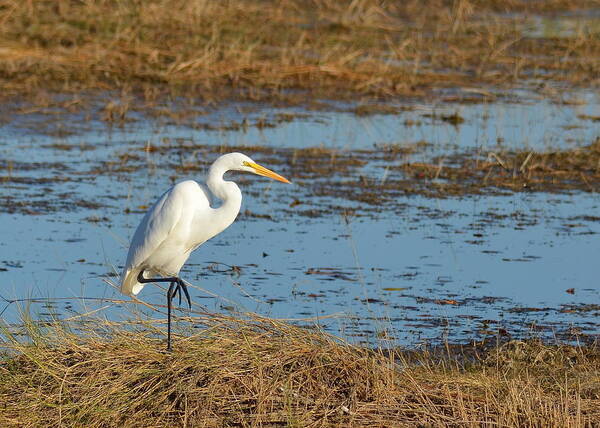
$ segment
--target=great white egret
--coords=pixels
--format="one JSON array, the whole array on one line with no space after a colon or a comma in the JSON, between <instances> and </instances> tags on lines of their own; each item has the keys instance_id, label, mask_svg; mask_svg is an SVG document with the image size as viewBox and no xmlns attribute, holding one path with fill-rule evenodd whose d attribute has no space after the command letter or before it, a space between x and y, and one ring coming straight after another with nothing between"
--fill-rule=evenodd
<instances>
[{"instance_id":1,"label":"great white egret","mask_svg":"<svg viewBox=\"0 0 600 428\"><path fill-rule=\"evenodd\" d=\"M287 179L256 163L246 155L239 153L229 153L219 157L210 167L205 186L191 180L179 182L166 191L148 211L137 228L132 239L121 278L121 293L132 296L137 295L146 283L155 282L170 282L167 294L168 324L167 341L167 350L171 350L171 318L172 300L179 292L179 300L183 292L191 309L191 302L187 286L179 276L179 272L193 250L231 225L239 213L242 200L242 193L235 182L223 180L223 175L230 170L249 172L290 184ZM210 206L215 197L222 202L218 207Z\"/></svg>"}]
</instances>

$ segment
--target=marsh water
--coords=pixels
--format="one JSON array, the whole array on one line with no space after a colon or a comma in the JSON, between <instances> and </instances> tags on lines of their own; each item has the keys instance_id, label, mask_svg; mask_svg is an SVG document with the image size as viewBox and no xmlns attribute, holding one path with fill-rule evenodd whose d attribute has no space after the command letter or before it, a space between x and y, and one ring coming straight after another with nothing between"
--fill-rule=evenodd
<instances>
[{"instance_id":1,"label":"marsh water","mask_svg":"<svg viewBox=\"0 0 600 428\"><path fill-rule=\"evenodd\" d=\"M598 251L600 244L600 195L585 190L565 193L526 192L429 198L421 194L392 194L381 203L363 200L361 182L381 183L402 171L394 168L405 161L426 161L455 151L495 152L518 149L561 150L587 145L600 136L600 105L597 97L585 92L556 92L546 98L517 92L493 101L394 104L366 115L350 104L323 102L318 110L303 106L275 108L256 104L231 102L182 119L131 112L121 124L103 122L101 110L86 113L22 109L20 114L5 116L0 132L0 295L4 300L2 318L16 323L22 310L41 318L70 317L94 311L95 315L120 320L136 315L159 319L163 315L126 301L113 286L125 260L129 240L147 207L174 182L189 178L199 179L220 152L246 151L254 160L292 179L292 186L233 173L244 194L243 209L234 225L193 252L181 275L196 287L192 292L195 309L240 315L247 312L314 325L355 342L413 346L444 340L458 342L503 334L518 337L534 334L550 339L571 340L596 333L599 324ZM152 304L164 304L164 290L148 285L138 297ZM388 158L381 147L411 148L401 159ZM313 171L312 161L331 166ZM295 161L309 151L313 157L300 163ZM345 159L338 172L336 159ZM342 185L351 192L336 192Z\"/></svg>"}]
</instances>

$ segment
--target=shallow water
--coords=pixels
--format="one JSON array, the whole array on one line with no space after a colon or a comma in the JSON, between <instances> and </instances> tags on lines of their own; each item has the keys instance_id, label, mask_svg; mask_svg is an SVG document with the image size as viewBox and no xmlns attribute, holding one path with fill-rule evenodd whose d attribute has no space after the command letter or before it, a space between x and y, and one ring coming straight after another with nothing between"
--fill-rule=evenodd
<instances>
[{"instance_id":1,"label":"shallow water","mask_svg":"<svg viewBox=\"0 0 600 428\"><path fill-rule=\"evenodd\" d=\"M597 99L582 92L568 96L584 104L559 104L544 100L487 104L410 105L407 112L359 117L347 112L260 108L244 113L230 105L197 120L225 124L246 120L249 126L238 130L213 130L141 118L120 128L74 116L60 116L50 127L78 128L76 134L57 137L34 131L42 116L22 116L3 126L0 138L0 161L5 179L0 189L0 221L3 239L0 245L0 295L6 299L47 298L44 304L32 303L31 310L43 317L55 312L64 317L101 308L96 314L118 320L131 315L131 305L82 300L78 297L122 298L104 279L114 280L126 256L129 239L146 208L174 181L201 176L204 164L213 160L219 146L252 147L252 157L295 181L291 186L236 174L245 196L241 215L234 225L193 253L181 276L218 297L194 289L193 301L210 311L245 311L312 324L316 322L327 330L359 342L411 345L440 340L462 341L496 335L499 329L511 335L537 334L572 338L574 333L594 334L597 327L596 251L600 226L600 198L594 193L555 194L523 193L506 196L470 196L433 200L420 196L403 197L379 207L333 194L317 194L294 164L281 160L277 150L312 147L334 148L342 155L384 144L413 145L421 140L430 143L410 159L422 160L459 149L489 151L509 148L558 149L587 144L600 135L600 123L588 118L599 114ZM365 175L383 181L389 174L385 158L367 158L365 165L319 179L332 189L342 180ZM300 115L263 129L252 126L258 119L270 120L283 112ZM148 285L139 296L150 303L164 303L164 292ZM18 304L8 304L2 316L10 322L17 320ZM439 118L457 111L466 122L455 126Z\"/></svg>"},{"instance_id":2,"label":"shallow water","mask_svg":"<svg viewBox=\"0 0 600 428\"><path fill-rule=\"evenodd\" d=\"M577 36L581 36L596 35L600 33L600 9L594 9L583 12L577 11L567 14L563 14L556 16L534 16L528 19L524 32L528 37L541 38L573 38Z\"/></svg>"}]
</instances>

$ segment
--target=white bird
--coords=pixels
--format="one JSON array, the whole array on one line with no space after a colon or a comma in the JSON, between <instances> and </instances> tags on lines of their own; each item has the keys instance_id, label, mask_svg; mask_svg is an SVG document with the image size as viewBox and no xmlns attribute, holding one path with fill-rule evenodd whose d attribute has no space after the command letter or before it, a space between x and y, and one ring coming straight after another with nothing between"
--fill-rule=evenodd
<instances>
[{"instance_id":1,"label":"white bird","mask_svg":"<svg viewBox=\"0 0 600 428\"><path fill-rule=\"evenodd\" d=\"M168 321L167 350L171 350L171 317L172 299L179 293L180 300L183 292L191 309L190 297L186 285L179 276L179 272L193 250L231 225L236 218L241 208L242 194L236 182L223 180L223 175L228 171L244 171L275 179L282 182L290 183L287 179L254 162L250 157L240 153L229 153L219 157L210 167L205 186L190 179L176 184L166 191L147 212L135 232L130 245L126 263L121 276L121 293L131 296L137 295L147 282L169 282L170 286L167 292ZM215 197L222 202L218 207L210 206Z\"/></svg>"}]
</instances>

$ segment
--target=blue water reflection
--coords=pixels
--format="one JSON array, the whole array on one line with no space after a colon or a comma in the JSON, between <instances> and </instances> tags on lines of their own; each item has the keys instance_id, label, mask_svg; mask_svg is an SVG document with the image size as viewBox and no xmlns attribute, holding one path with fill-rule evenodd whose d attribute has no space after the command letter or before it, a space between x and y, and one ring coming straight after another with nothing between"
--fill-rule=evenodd
<instances>
[{"instance_id":1,"label":"blue water reflection","mask_svg":"<svg viewBox=\"0 0 600 428\"><path fill-rule=\"evenodd\" d=\"M541 193L437 199L406 197L401 204L362 216L358 202L339 201L358 210L353 217L341 212L313 218L301 215L290 204L299 197L303 211L320 203L299 186L283 186L252 178L241 185L246 195L241 216L234 225L191 255L182 277L219 297L193 290L193 299L209 311L253 312L282 319L322 318L317 322L328 331L371 344L383 336L395 344L414 345L426 340L479 338L504 327L510 334L525 334L535 327L548 337L575 327L584 333L595 333L598 310L572 311L570 305L599 304L596 281L600 199L594 192L559 195ZM90 131L62 138L37 135L13 125L5 126L0 148L8 174L18 177L69 177L69 181L31 182L6 182L0 188L0 196L6 205L50 201L52 206L33 212L5 209L0 214L2 237L0 244L0 295L6 299L47 297L56 304L31 306L41 317L53 311L66 315L102 308L101 314L117 320L132 314L122 304L80 300L78 296L120 299L121 295L102 280L119 270L126 256L128 241L147 206L175 180L192 175L161 168L170 153L142 151L146 145L159 146L178 139L213 145L266 145L272 147L326 146L347 149L371 147L375 144L426 141L433 143L425 157L460 147L490 149L500 144L511 147L562 148L589 143L600 134L600 124L577 116L592 114L597 105L567 106L541 102L533 104L499 104L443 107L444 112L459 109L468 121L457 127L423 116L423 110L361 118L345 113L316 113L270 129L239 131L204 131L181 126L139 122L123 129L108 129L95 123ZM89 174L91 170L132 150L145 159L129 172ZM150 285L139 296L150 303L163 303L164 292ZM1 315L10 322L17 319L19 306L12 304ZM34 162L46 163L39 169L19 169ZM187 163L207 154L191 153ZM70 150L56 148L57 143L71 146Z\"/></svg>"}]
</instances>

